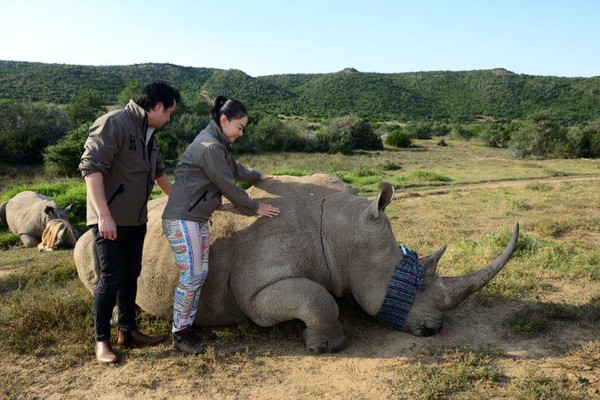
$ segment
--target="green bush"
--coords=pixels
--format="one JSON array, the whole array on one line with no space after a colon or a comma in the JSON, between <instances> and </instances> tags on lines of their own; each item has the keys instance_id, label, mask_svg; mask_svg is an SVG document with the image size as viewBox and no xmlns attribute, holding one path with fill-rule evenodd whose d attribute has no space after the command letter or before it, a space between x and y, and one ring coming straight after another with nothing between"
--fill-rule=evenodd
<instances>
[{"instance_id":1,"label":"green bush","mask_svg":"<svg viewBox=\"0 0 600 400\"><path fill-rule=\"evenodd\" d=\"M5 162L24 164L40 164L43 160L42 154L44 148L57 142L71 127L70 119L65 112L56 105L18 102L3 99L0 103L0 158Z\"/></svg>"},{"instance_id":2,"label":"green bush","mask_svg":"<svg viewBox=\"0 0 600 400\"><path fill-rule=\"evenodd\" d=\"M433 135L433 126L430 122L414 121L409 121L406 125L405 130L412 138L419 139L431 139Z\"/></svg>"},{"instance_id":3,"label":"green bush","mask_svg":"<svg viewBox=\"0 0 600 400\"><path fill-rule=\"evenodd\" d=\"M512 133L509 145L514 151L516 156L522 158L533 156L545 158L563 155L565 152L567 140L566 131L561 125L557 117L545 111L534 113L529 117Z\"/></svg>"},{"instance_id":4,"label":"green bush","mask_svg":"<svg viewBox=\"0 0 600 400\"><path fill-rule=\"evenodd\" d=\"M385 171L391 171L398 170L402 169L402 166L391 160L387 159L386 159L380 164L380 168Z\"/></svg>"},{"instance_id":5,"label":"green bush","mask_svg":"<svg viewBox=\"0 0 600 400\"><path fill-rule=\"evenodd\" d=\"M593 121L582 127L572 127L567 133L567 142L565 146L565 156L573 158L595 158L600 157L600 120L598 121Z\"/></svg>"},{"instance_id":6,"label":"green bush","mask_svg":"<svg viewBox=\"0 0 600 400\"><path fill-rule=\"evenodd\" d=\"M156 136L161 154L164 160L177 160L181 154L194 139L198 134L202 130L209 124L210 120L209 116L202 116L198 114L188 112L175 115L172 121L163 128L156 132Z\"/></svg>"},{"instance_id":7,"label":"green bush","mask_svg":"<svg viewBox=\"0 0 600 400\"><path fill-rule=\"evenodd\" d=\"M72 102L65 107L66 112L75 126L78 126L95 121L98 117L107 112L107 110L104 106L104 101L99 92L92 90L86 90L74 98Z\"/></svg>"},{"instance_id":8,"label":"green bush","mask_svg":"<svg viewBox=\"0 0 600 400\"><path fill-rule=\"evenodd\" d=\"M258 122L249 129L248 136L251 136L255 144L260 150L269 152L274 151L305 151L310 147L308 142L305 138L300 136L294 129L277 118L270 116L259 118Z\"/></svg>"},{"instance_id":9,"label":"green bush","mask_svg":"<svg viewBox=\"0 0 600 400\"><path fill-rule=\"evenodd\" d=\"M44 166L45 170L52 175L61 176L79 176L78 166L84 149L84 145L89 133L89 125L85 124L77 128L68 132L65 137L61 139L54 145L48 146L44 151L43 156L45 161Z\"/></svg>"},{"instance_id":10,"label":"green bush","mask_svg":"<svg viewBox=\"0 0 600 400\"><path fill-rule=\"evenodd\" d=\"M464 140L469 140L475 136L475 132L463 125L457 124L455 124L452 129L451 133L451 137Z\"/></svg>"},{"instance_id":11,"label":"green bush","mask_svg":"<svg viewBox=\"0 0 600 400\"><path fill-rule=\"evenodd\" d=\"M318 150L330 153L339 153L348 154L355 150L379 150L383 149L383 144L381 138L376 135L369 123L364 120L354 116L346 116L334 119L324 128L316 133L317 144Z\"/></svg>"},{"instance_id":12,"label":"green bush","mask_svg":"<svg viewBox=\"0 0 600 400\"><path fill-rule=\"evenodd\" d=\"M412 142L411 137L409 134L401 129L398 129L391 132L386 139L386 143L392 146L402 148L406 148L410 147Z\"/></svg>"},{"instance_id":13,"label":"green bush","mask_svg":"<svg viewBox=\"0 0 600 400\"><path fill-rule=\"evenodd\" d=\"M448 124L435 122L432 127L431 130L434 136L446 136L450 134L451 132L451 127L447 125Z\"/></svg>"},{"instance_id":14,"label":"green bush","mask_svg":"<svg viewBox=\"0 0 600 400\"><path fill-rule=\"evenodd\" d=\"M508 131L504 125L494 123L484 125L479 135L480 139L484 141L489 147L498 148L503 148L507 147L510 140L510 135Z\"/></svg>"}]
</instances>

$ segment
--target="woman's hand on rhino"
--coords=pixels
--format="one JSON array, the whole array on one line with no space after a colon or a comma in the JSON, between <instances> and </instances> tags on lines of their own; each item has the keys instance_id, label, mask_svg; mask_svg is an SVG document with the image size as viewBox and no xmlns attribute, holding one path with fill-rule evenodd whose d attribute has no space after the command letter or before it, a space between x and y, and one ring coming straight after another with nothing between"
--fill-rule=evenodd
<instances>
[{"instance_id":1,"label":"woman's hand on rhino","mask_svg":"<svg viewBox=\"0 0 600 400\"><path fill-rule=\"evenodd\" d=\"M261 203L259 203L259 207L257 211L256 210L256 214L261 215L263 215L271 218L279 215L280 211L279 208L271 206L272 205Z\"/></svg>"},{"instance_id":2,"label":"woman's hand on rhino","mask_svg":"<svg viewBox=\"0 0 600 400\"><path fill-rule=\"evenodd\" d=\"M106 217L99 217L98 224L98 228L100 236L106 239L112 240L116 240L117 236L117 231L115 222L111 215Z\"/></svg>"}]
</instances>

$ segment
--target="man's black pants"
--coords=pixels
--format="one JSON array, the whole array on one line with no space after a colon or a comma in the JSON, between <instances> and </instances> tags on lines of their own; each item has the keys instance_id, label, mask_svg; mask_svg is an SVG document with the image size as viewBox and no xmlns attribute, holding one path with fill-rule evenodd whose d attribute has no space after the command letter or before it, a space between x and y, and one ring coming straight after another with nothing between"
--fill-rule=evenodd
<instances>
[{"instance_id":1,"label":"man's black pants","mask_svg":"<svg viewBox=\"0 0 600 400\"><path fill-rule=\"evenodd\" d=\"M120 331L127 332L137 329L135 314L135 302L137 291L137 280L141 272L141 266L144 239L146 232L146 224L134 226L117 226L117 239L113 241L100 237L97 225L92 226L100 268L100 274L97 287L94 293L94 311L95 333L96 341L106 341L110 339L111 331L110 322L114 305L118 303L118 325Z\"/></svg>"}]
</instances>

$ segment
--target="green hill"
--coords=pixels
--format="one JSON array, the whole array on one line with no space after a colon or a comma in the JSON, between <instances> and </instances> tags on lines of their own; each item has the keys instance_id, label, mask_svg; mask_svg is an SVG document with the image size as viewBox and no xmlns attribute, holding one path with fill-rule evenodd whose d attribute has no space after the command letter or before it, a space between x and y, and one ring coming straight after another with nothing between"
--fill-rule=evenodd
<instances>
[{"instance_id":1,"label":"green hill","mask_svg":"<svg viewBox=\"0 0 600 400\"><path fill-rule=\"evenodd\" d=\"M179 89L186 98L205 97L210 99L219 94L238 98L253 109L285 114L324 117L352 114L371 119L469 121L483 116L504 119L520 118L539 110L550 110L568 122L586 121L600 118L600 77L586 78L569 78L516 74L503 69L452 72L444 71L385 74L360 72L350 68L336 73L320 74L288 74L252 77L239 70L228 70L186 67L169 64L142 64L123 66L90 66L0 61L0 98L63 104L70 102L77 94L90 89L99 92L108 104L115 104L118 95L129 82L145 83L159 79L166 80Z\"/></svg>"}]
</instances>

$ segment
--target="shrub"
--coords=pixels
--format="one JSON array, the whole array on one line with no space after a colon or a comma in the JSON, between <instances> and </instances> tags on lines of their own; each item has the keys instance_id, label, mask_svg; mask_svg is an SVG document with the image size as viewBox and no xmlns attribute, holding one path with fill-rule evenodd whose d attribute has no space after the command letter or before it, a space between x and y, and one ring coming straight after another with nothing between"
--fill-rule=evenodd
<instances>
[{"instance_id":1,"label":"shrub","mask_svg":"<svg viewBox=\"0 0 600 400\"><path fill-rule=\"evenodd\" d=\"M521 157L536 156L544 158L560 155L565 152L566 136L566 131L561 126L557 118L547 112L543 111L534 114L529 117L512 133L509 145L514 151L517 157Z\"/></svg>"},{"instance_id":2,"label":"shrub","mask_svg":"<svg viewBox=\"0 0 600 400\"><path fill-rule=\"evenodd\" d=\"M412 137L416 139L431 139L433 135L433 126L431 123L418 121L418 122L413 121L409 121L406 125L405 129L408 134Z\"/></svg>"},{"instance_id":3,"label":"shrub","mask_svg":"<svg viewBox=\"0 0 600 400\"><path fill-rule=\"evenodd\" d=\"M45 170L52 175L63 176L79 176L78 166L84 149L84 145L89 133L89 125L85 124L77 128L68 132L65 136L54 145L48 146L44 151L43 156L45 161L44 166Z\"/></svg>"},{"instance_id":4,"label":"shrub","mask_svg":"<svg viewBox=\"0 0 600 400\"><path fill-rule=\"evenodd\" d=\"M392 146L403 148L407 148L411 146L412 141L410 135L401 129L396 129L389 134L386 140L386 143Z\"/></svg>"},{"instance_id":5,"label":"shrub","mask_svg":"<svg viewBox=\"0 0 600 400\"><path fill-rule=\"evenodd\" d=\"M455 124L452 129L451 136L458 139L469 140L474 136L474 132L470 130L466 127L462 125L456 124Z\"/></svg>"},{"instance_id":6,"label":"shrub","mask_svg":"<svg viewBox=\"0 0 600 400\"><path fill-rule=\"evenodd\" d=\"M297 131L277 118L271 116L267 116L259 119L257 123L249 130L248 136L251 136L257 146L263 151L305 151L308 147L308 141L299 135Z\"/></svg>"},{"instance_id":7,"label":"shrub","mask_svg":"<svg viewBox=\"0 0 600 400\"><path fill-rule=\"evenodd\" d=\"M42 154L45 147L55 143L64 136L71 126L70 120L66 113L56 105L27 103L22 103L14 101L5 100L0 102L0 159L6 162L25 164L40 164L43 160Z\"/></svg>"},{"instance_id":8,"label":"shrub","mask_svg":"<svg viewBox=\"0 0 600 400\"><path fill-rule=\"evenodd\" d=\"M600 157L600 121L594 121L582 127L574 127L567 132L567 143L565 146L565 156L574 158L577 157L589 158Z\"/></svg>"},{"instance_id":9,"label":"shrub","mask_svg":"<svg viewBox=\"0 0 600 400\"><path fill-rule=\"evenodd\" d=\"M104 102L99 92L91 90L88 90L83 92L73 99L73 101L65 107L65 111L69 116L76 127L86 123L90 123L96 120L98 117L107 112L107 110L104 106Z\"/></svg>"},{"instance_id":10,"label":"shrub","mask_svg":"<svg viewBox=\"0 0 600 400\"><path fill-rule=\"evenodd\" d=\"M376 135L369 123L362 119L355 116L345 116L331 120L327 127L318 132L316 136L318 148L329 153L335 153L340 152L348 155L353 150L379 150L383 149L383 144L380 137Z\"/></svg>"},{"instance_id":11,"label":"shrub","mask_svg":"<svg viewBox=\"0 0 600 400\"><path fill-rule=\"evenodd\" d=\"M391 171L398 170L402 169L401 165L400 165L393 161L388 159L386 159L380 164L380 168L385 171Z\"/></svg>"},{"instance_id":12,"label":"shrub","mask_svg":"<svg viewBox=\"0 0 600 400\"><path fill-rule=\"evenodd\" d=\"M446 136L450 134L451 132L451 127L444 123L437 123L437 122L433 124L432 129L431 129L434 136Z\"/></svg>"},{"instance_id":13,"label":"shrub","mask_svg":"<svg viewBox=\"0 0 600 400\"><path fill-rule=\"evenodd\" d=\"M176 160L179 156L195 138L201 130L205 128L210 123L210 117L191 113L184 113L176 115L173 119L172 122L157 132L156 136L163 160Z\"/></svg>"},{"instance_id":14,"label":"shrub","mask_svg":"<svg viewBox=\"0 0 600 400\"><path fill-rule=\"evenodd\" d=\"M510 135L504 125L493 123L489 124L486 124L482 129L479 136L489 147L498 148L503 148L507 147L510 140Z\"/></svg>"}]
</instances>

